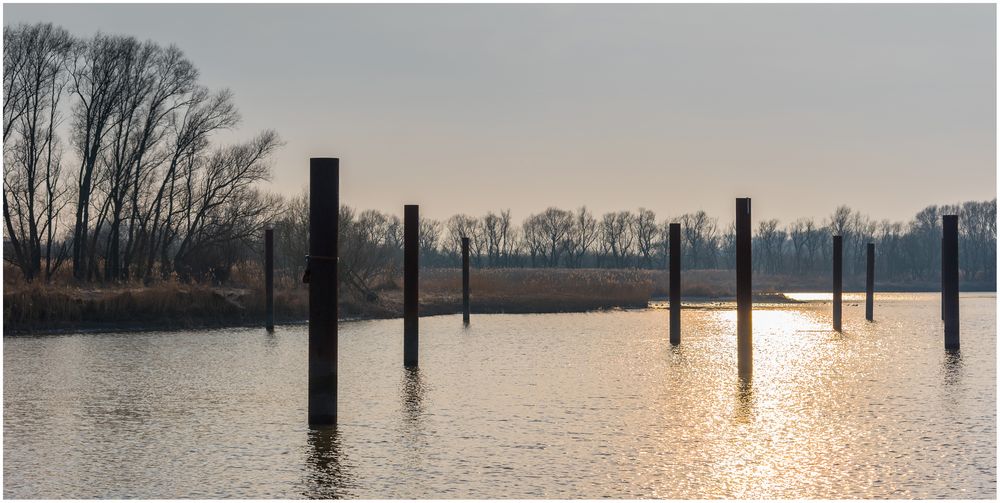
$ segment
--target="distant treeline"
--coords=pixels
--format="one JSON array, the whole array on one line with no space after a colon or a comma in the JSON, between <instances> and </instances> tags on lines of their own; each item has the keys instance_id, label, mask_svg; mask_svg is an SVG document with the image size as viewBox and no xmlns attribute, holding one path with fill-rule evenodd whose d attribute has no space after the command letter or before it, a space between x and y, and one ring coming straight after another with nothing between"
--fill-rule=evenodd
<instances>
[{"instance_id":1,"label":"distant treeline","mask_svg":"<svg viewBox=\"0 0 1000 503\"><path fill-rule=\"evenodd\" d=\"M735 231L733 224L721 229L716 219L701 211L661 220L650 210L609 212L598 218L583 206L574 211L551 208L516 223L508 210L488 213L481 217L455 215L444 221L420 219L420 264L425 267L459 267L461 237L470 237L472 265L482 268L615 268L666 269L668 261L668 223L681 223L682 266L686 269L735 269ZM960 229L960 266L964 280L996 282L996 199L950 206L930 206L920 211L908 223L875 220L843 205L822 221L809 218L798 219L784 226L776 219L755 222L753 241L753 268L759 273L801 275L831 272L832 235L843 235L845 274L864 274L867 243L876 243L876 264L879 281L904 282L934 280L940 275L941 214L959 214ZM373 210L359 211L341 206L340 260L347 281L360 288L373 288L376 280L396 275L401 267L403 227L400 217ZM304 195L291 200L275 224L278 245L277 264L289 270L301 269L308 246L308 199Z\"/></svg>"}]
</instances>

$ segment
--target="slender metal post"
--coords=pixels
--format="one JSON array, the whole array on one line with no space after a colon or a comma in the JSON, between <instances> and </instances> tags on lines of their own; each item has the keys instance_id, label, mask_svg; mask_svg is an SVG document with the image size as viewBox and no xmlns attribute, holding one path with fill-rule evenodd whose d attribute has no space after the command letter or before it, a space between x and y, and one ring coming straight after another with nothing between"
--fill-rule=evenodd
<instances>
[{"instance_id":1,"label":"slender metal post","mask_svg":"<svg viewBox=\"0 0 1000 503\"><path fill-rule=\"evenodd\" d=\"M404 367L418 366L418 296L419 246L419 205L404 205Z\"/></svg>"},{"instance_id":2,"label":"slender metal post","mask_svg":"<svg viewBox=\"0 0 1000 503\"><path fill-rule=\"evenodd\" d=\"M461 241L462 251L462 277L463 299L463 322L466 326L470 324L470 271L469 248L469 237L462 237Z\"/></svg>"},{"instance_id":3,"label":"slender metal post","mask_svg":"<svg viewBox=\"0 0 1000 503\"><path fill-rule=\"evenodd\" d=\"M677 346L681 341L681 325L680 321L681 309L681 252L680 223L669 223L670 280L669 291L670 298L669 302L670 316L670 343Z\"/></svg>"},{"instance_id":4,"label":"slender metal post","mask_svg":"<svg viewBox=\"0 0 1000 503\"><path fill-rule=\"evenodd\" d=\"M842 261L843 251L842 240L842 236L833 236L833 299L832 303L833 329L838 332L842 330L842 270L843 266Z\"/></svg>"},{"instance_id":5,"label":"slender metal post","mask_svg":"<svg viewBox=\"0 0 1000 503\"><path fill-rule=\"evenodd\" d=\"M958 239L958 215L943 215L943 239L944 267L942 273L944 280L944 314L945 348L954 350L959 348L959 262Z\"/></svg>"},{"instance_id":6,"label":"slender metal post","mask_svg":"<svg viewBox=\"0 0 1000 503\"><path fill-rule=\"evenodd\" d=\"M736 265L737 287L737 320L738 360L739 374L741 378L748 379L752 376L753 364L752 335L752 260L751 221L751 198L736 198Z\"/></svg>"},{"instance_id":7,"label":"slender metal post","mask_svg":"<svg viewBox=\"0 0 1000 503\"><path fill-rule=\"evenodd\" d=\"M940 312L942 322L945 318L945 308L946 298L945 293L946 289L945 276L946 264L945 241L943 237L940 241L941 245L940 255L941 261L940 273L941 285Z\"/></svg>"},{"instance_id":8,"label":"slender metal post","mask_svg":"<svg viewBox=\"0 0 1000 503\"><path fill-rule=\"evenodd\" d=\"M328 425L337 423L338 293L339 174L339 158L311 158L310 162L309 285L309 342L308 383L309 393L308 408L309 424L314 425Z\"/></svg>"},{"instance_id":9,"label":"slender metal post","mask_svg":"<svg viewBox=\"0 0 1000 503\"><path fill-rule=\"evenodd\" d=\"M874 321L873 314L874 284L875 262L875 243L867 243L867 250L866 287L866 320L870 321Z\"/></svg>"},{"instance_id":10,"label":"slender metal post","mask_svg":"<svg viewBox=\"0 0 1000 503\"><path fill-rule=\"evenodd\" d=\"M265 230L265 288L266 293L265 320L266 328L269 332L274 330L274 294L273 261L274 257L273 246L273 229L269 228Z\"/></svg>"}]
</instances>

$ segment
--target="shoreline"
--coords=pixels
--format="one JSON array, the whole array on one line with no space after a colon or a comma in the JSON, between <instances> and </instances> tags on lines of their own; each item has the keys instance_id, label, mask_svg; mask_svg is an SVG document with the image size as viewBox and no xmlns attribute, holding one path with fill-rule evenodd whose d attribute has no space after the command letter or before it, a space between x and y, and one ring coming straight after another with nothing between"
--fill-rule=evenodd
<instances>
[{"instance_id":1,"label":"shoreline","mask_svg":"<svg viewBox=\"0 0 1000 503\"><path fill-rule=\"evenodd\" d=\"M263 327L265 304L262 276L224 285L167 281L146 286L139 284L49 284L8 282L4 286L3 335L59 334L85 332L126 332ZM530 314L575 313L618 309L640 309L660 306L668 297L669 274L663 270L544 269L477 269L471 278L472 314ZM402 277L385 278L373 293L362 298L348 290L342 292L338 311L344 321L400 318L403 312ZM456 314L462 311L461 269L423 269L420 278L420 316ZM681 292L684 302L711 308L735 300L735 272L726 270L695 270L684 273ZM770 305L800 302L777 292L829 292L830 278L826 275L801 276L759 275L754 278L754 302ZM276 324L305 323L309 315L309 290L297 277L278 277L275 282L274 313ZM935 292L936 282L876 283L876 292ZM996 292L995 282L966 282L964 291ZM845 276L845 294L863 289L863 283Z\"/></svg>"},{"instance_id":2,"label":"shoreline","mask_svg":"<svg viewBox=\"0 0 1000 503\"><path fill-rule=\"evenodd\" d=\"M263 329L263 315L243 311L233 318L205 317L164 318L143 320L87 321L74 322L68 320L33 323L27 328L18 327L22 323L5 323L3 329L4 337L37 336L53 336L77 334L143 333L181 330L204 331L224 329ZM667 303L668 299L656 296L645 302L627 302L610 304L599 302L567 302L561 306L548 305L525 298L514 301L500 302L496 301L474 304L471 311L473 315L496 314L562 314L630 310L663 309L656 304ZM344 303L339 311L350 315L340 317L339 322L350 322L395 319L402 319L402 309L392 309L383 305L373 309L363 310L354 304ZM829 304L829 300L798 300L787 297L784 293L756 292L753 301L766 308L789 304ZM452 298L442 301L420 304L420 317L459 315L462 311L460 299L456 305ZM686 305L691 303L690 309L717 309L719 304L735 302L735 296L692 296L684 300ZM308 324L307 312L304 316L276 316L275 324L282 326L299 326ZM880 293L934 293L921 290L904 290ZM997 293L990 290L968 290L961 293ZM851 291L844 294L864 294Z\"/></svg>"}]
</instances>

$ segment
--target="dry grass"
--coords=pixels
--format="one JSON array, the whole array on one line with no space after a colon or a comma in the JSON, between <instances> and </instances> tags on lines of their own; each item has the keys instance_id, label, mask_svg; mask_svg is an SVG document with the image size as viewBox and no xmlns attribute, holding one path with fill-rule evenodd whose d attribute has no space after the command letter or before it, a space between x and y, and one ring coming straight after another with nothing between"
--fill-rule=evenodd
<instances>
[{"instance_id":1,"label":"dry grass","mask_svg":"<svg viewBox=\"0 0 1000 503\"><path fill-rule=\"evenodd\" d=\"M646 306L653 290L653 282L645 272L632 270L561 269L478 269L471 272L470 287L474 312L550 312L639 307ZM421 271L421 312L454 312L461 309L461 269L429 269Z\"/></svg>"},{"instance_id":2,"label":"dry grass","mask_svg":"<svg viewBox=\"0 0 1000 503\"><path fill-rule=\"evenodd\" d=\"M15 333L93 328L105 329L176 328L245 325L259 325L263 319L265 304L262 274L246 266L235 268L236 278L224 287L198 282L182 283L173 278L146 285L138 281L115 284L79 284L68 278L47 284L39 281L26 283L17 268L4 264L4 333ZM277 278L275 288L275 316L278 321L300 321L308 317L308 289L288 278Z\"/></svg>"},{"instance_id":3,"label":"dry grass","mask_svg":"<svg viewBox=\"0 0 1000 503\"><path fill-rule=\"evenodd\" d=\"M141 283L77 285L68 276L51 284L24 282L16 268L4 264L4 333L96 328L103 329L174 328L245 325L261 325L264 314L263 275L258 265L246 264L235 266L225 287L198 282L184 283L172 278L147 286ZM645 307L650 299L668 297L670 275L665 271L585 269L473 269L471 278L472 310L479 313L510 313L573 312L603 309ZM461 311L461 271L457 269L425 269L421 271L421 315L455 313ZM359 300L344 291L339 308L341 318L382 318L402 316L402 278L392 278L378 286L378 302ZM685 298L732 298L735 294L735 272L724 270L684 271L681 290ZM278 322L304 322L308 316L308 290L299 277L277 275L275 282L275 315ZM756 274L754 278L755 292L820 291L829 290L829 275L799 277ZM850 289L857 278L845 278L845 285Z\"/></svg>"},{"instance_id":4,"label":"dry grass","mask_svg":"<svg viewBox=\"0 0 1000 503\"><path fill-rule=\"evenodd\" d=\"M597 295L608 298L621 299L647 298L653 287L652 280L642 271L628 270L578 269L476 269L471 272L469 289L493 296L505 297L523 295L559 298ZM427 269L421 271L421 288L428 293L435 292L461 291L461 269Z\"/></svg>"}]
</instances>

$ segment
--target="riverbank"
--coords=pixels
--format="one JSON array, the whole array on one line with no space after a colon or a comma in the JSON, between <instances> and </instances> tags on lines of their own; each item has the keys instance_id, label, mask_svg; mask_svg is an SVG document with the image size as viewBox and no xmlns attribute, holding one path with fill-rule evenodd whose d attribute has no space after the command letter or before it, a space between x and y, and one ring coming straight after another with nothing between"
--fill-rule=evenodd
<instances>
[{"instance_id":1,"label":"riverbank","mask_svg":"<svg viewBox=\"0 0 1000 503\"><path fill-rule=\"evenodd\" d=\"M3 331L5 335L73 332L80 331L126 331L261 326L264 318L263 288L255 283L227 286L167 282L150 285L101 286L97 285L78 286L5 283L4 289L4 316ZM668 298L669 276L665 271L573 269L485 269L472 271L471 285L473 313L548 313L645 308L651 300ZM420 316L461 313L461 272L456 269L426 269L421 271ZM339 311L341 319L379 319L399 317L402 313L402 283L400 279L381 286L374 300L360 300L348 295L340 301ZM735 294L735 275L734 271L701 270L684 272L682 294L687 300L710 302L731 300ZM829 291L829 277L793 277L757 275L754 279L755 302L791 302L776 292ZM308 317L308 287L288 277L275 283L275 317L278 324L305 322ZM928 282L903 284L877 283L877 291L935 291L935 284ZM996 291L989 285L963 284L963 291ZM856 278L844 278L847 290L862 290L863 284Z\"/></svg>"}]
</instances>

